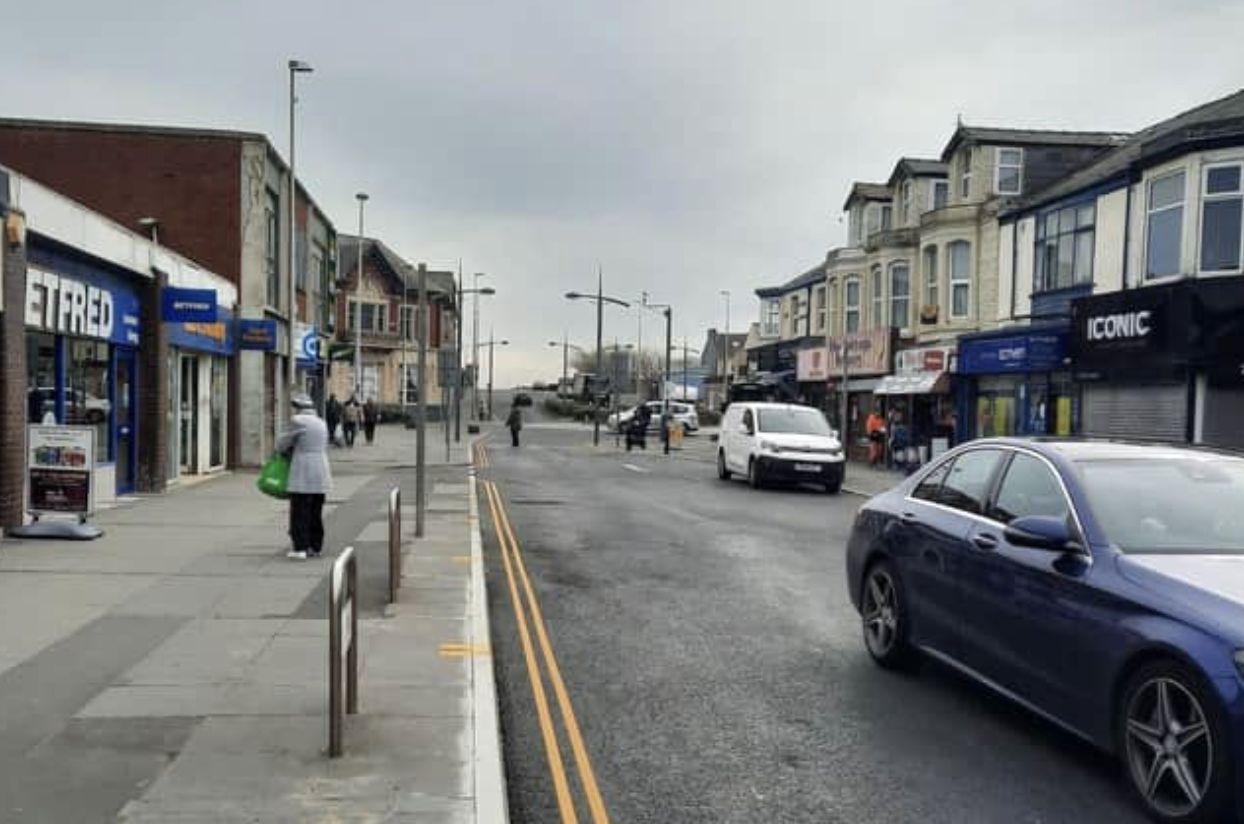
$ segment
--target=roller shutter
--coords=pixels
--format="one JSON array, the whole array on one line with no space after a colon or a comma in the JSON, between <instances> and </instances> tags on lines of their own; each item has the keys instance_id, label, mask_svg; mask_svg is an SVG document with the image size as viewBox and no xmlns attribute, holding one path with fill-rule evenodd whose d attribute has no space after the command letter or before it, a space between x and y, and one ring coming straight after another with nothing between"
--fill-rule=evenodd
<instances>
[{"instance_id":1,"label":"roller shutter","mask_svg":"<svg viewBox=\"0 0 1244 824\"><path fill-rule=\"evenodd\" d=\"M1184 383L1143 386L1084 384L1082 396L1082 431L1088 436L1161 441L1182 443L1187 441L1187 388Z\"/></svg>"},{"instance_id":2,"label":"roller shutter","mask_svg":"<svg viewBox=\"0 0 1244 824\"><path fill-rule=\"evenodd\" d=\"M1205 394L1205 402L1202 420L1202 442L1208 445L1227 448L1244 450L1244 389L1235 388L1221 389L1210 388Z\"/></svg>"}]
</instances>

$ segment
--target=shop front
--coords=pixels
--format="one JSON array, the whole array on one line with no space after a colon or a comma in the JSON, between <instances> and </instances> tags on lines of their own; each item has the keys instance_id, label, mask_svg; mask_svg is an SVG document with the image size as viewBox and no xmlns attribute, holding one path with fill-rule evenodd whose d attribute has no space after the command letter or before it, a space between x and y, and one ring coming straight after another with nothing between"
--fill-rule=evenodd
<instances>
[{"instance_id":1,"label":"shop front","mask_svg":"<svg viewBox=\"0 0 1244 824\"><path fill-rule=\"evenodd\" d=\"M1068 326L1057 324L1006 329L962 336L958 344L957 438L964 439L1020 435L1071 435L1080 431L1081 397L1068 365Z\"/></svg>"},{"instance_id":2,"label":"shop front","mask_svg":"<svg viewBox=\"0 0 1244 824\"><path fill-rule=\"evenodd\" d=\"M224 469L228 460L229 366L235 351L235 325L232 313L225 306L217 306L215 321L168 322L169 347L167 376L169 385L167 420L168 434L168 477L172 482L183 476L204 474Z\"/></svg>"},{"instance_id":3,"label":"shop front","mask_svg":"<svg viewBox=\"0 0 1244 824\"><path fill-rule=\"evenodd\" d=\"M847 432L845 442L850 459L867 460L869 444L866 428L867 417L877 404L875 393L885 376L892 372L893 330L882 327L859 333L829 338L826 354L827 388L827 401L830 419L838 430ZM846 426L842 425L845 383Z\"/></svg>"},{"instance_id":4,"label":"shop front","mask_svg":"<svg viewBox=\"0 0 1244 824\"><path fill-rule=\"evenodd\" d=\"M26 421L32 424L59 424L92 429L96 476L92 480L99 502L136 490L138 430L137 421L138 397L137 354L141 339L140 276L33 235L28 249L24 309L26 348Z\"/></svg>"},{"instance_id":5,"label":"shop front","mask_svg":"<svg viewBox=\"0 0 1244 824\"><path fill-rule=\"evenodd\" d=\"M1244 444L1244 318L1244 278L1228 277L1190 281L1096 296L1074 302L1072 308L1071 359L1076 379L1082 383L1082 428L1085 435L1183 443L1190 442L1239 450Z\"/></svg>"},{"instance_id":6,"label":"shop front","mask_svg":"<svg viewBox=\"0 0 1244 824\"><path fill-rule=\"evenodd\" d=\"M954 410L950 390L950 369L954 351L949 347L923 347L899 351L895 354L893 374L883 377L875 392L892 423L900 422L907 427L911 446L916 448L922 463L951 448L954 437Z\"/></svg>"}]
</instances>

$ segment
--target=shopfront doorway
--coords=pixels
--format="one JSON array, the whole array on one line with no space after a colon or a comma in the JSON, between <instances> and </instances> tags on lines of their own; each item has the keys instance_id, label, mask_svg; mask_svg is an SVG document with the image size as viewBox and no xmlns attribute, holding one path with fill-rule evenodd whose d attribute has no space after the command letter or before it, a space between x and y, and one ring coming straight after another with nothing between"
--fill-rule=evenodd
<instances>
[{"instance_id":1,"label":"shopfront doorway","mask_svg":"<svg viewBox=\"0 0 1244 824\"><path fill-rule=\"evenodd\" d=\"M134 349L115 347L114 352L115 397L116 401L114 416L116 486L118 494L129 494L135 491L135 472L137 460L136 397L136 354Z\"/></svg>"},{"instance_id":2,"label":"shopfront doorway","mask_svg":"<svg viewBox=\"0 0 1244 824\"><path fill-rule=\"evenodd\" d=\"M183 354L180 359L179 402L179 467L182 474L192 474L198 470L198 376L199 368L197 356Z\"/></svg>"}]
</instances>

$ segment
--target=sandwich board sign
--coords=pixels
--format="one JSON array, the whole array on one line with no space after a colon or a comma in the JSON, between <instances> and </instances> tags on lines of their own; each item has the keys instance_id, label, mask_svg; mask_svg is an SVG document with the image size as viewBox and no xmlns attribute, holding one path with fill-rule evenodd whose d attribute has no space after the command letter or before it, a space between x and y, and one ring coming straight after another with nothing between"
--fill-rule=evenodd
<instances>
[{"instance_id":1,"label":"sandwich board sign","mask_svg":"<svg viewBox=\"0 0 1244 824\"><path fill-rule=\"evenodd\" d=\"M48 425L32 425L28 427L27 452L27 470L28 510L32 515L53 514L74 514L83 520L94 512L94 491L92 485L94 465L94 442L95 432L94 428Z\"/></svg>"}]
</instances>

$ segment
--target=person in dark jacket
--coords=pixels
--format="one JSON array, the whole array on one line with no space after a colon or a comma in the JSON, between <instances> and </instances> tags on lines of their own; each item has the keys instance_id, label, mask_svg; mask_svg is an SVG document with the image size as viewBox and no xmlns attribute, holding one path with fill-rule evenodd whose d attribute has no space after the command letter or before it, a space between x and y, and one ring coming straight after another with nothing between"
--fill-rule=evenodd
<instances>
[{"instance_id":1,"label":"person in dark jacket","mask_svg":"<svg viewBox=\"0 0 1244 824\"><path fill-rule=\"evenodd\" d=\"M629 453L634 445L646 450L646 438L647 430L651 423L652 412L647 404L641 404L636 410L628 426L626 437L626 448Z\"/></svg>"},{"instance_id":2,"label":"person in dark jacket","mask_svg":"<svg viewBox=\"0 0 1244 824\"><path fill-rule=\"evenodd\" d=\"M513 405L507 417L505 425L509 428L511 435L513 448L520 446L520 434L522 427L522 415L521 410L517 405Z\"/></svg>"},{"instance_id":3,"label":"person in dark jacket","mask_svg":"<svg viewBox=\"0 0 1244 824\"><path fill-rule=\"evenodd\" d=\"M335 446L339 444L337 437L337 429L341 419L341 402L336 398L335 393L330 395L325 404L325 420L328 432L328 436L329 444Z\"/></svg>"},{"instance_id":4,"label":"person in dark jacket","mask_svg":"<svg viewBox=\"0 0 1244 824\"><path fill-rule=\"evenodd\" d=\"M363 427L367 443L370 445L374 443L376 427L379 420L379 410L374 398L369 397L363 405L362 411Z\"/></svg>"}]
</instances>

